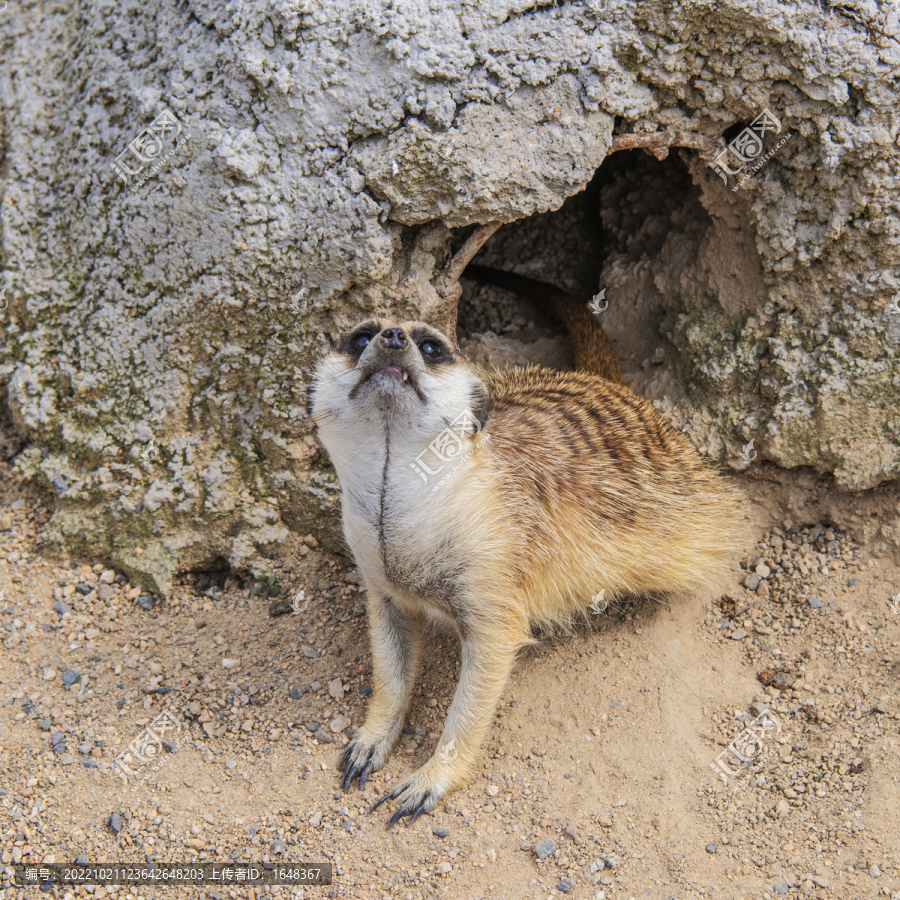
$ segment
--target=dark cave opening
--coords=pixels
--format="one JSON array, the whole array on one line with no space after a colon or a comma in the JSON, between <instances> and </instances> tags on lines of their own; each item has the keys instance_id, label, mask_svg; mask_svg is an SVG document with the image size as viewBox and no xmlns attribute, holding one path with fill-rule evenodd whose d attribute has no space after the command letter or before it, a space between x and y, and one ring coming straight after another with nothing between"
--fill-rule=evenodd
<instances>
[{"instance_id":1,"label":"dark cave opening","mask_svg":"<svg viewBox=\"0 0 900 900\"><path fill-rule=\"evenodd\" d=\"M643 393L655 393L650 382L672 367L661 327L667 316L677 316L683 306L682 286L692 296L703 293L697 277L698 263L715 225L701 200L702 191L690 166L699 164L690 151L674 151L663 162L637 149L613 154L605 160L585 190L569 198L559 209L534 215L504 226L489 240L473 262L514 272L562 287L587 302L604 289L608 306L599 319L614 345L627 381ZM464 277L457 322L457 338L464 353L474 364L503 366L533 363L566 369L572 368L571 347L563 325L548 310L508 292Z\"/></svg>"}]
</instances>

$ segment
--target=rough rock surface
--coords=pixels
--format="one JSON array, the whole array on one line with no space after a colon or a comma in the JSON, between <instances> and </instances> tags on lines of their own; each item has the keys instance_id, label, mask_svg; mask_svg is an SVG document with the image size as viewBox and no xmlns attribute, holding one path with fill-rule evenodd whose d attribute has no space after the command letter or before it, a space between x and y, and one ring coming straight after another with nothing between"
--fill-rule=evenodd
<instances>
[{"instance_id":1,"label":"rough rock surface","mask_svg":"<svg viewBox=\"0 0 900 900\"><path fill-rule=\"evenodd\" d=\"M314 2L145 4L98 2L58 8L16 5L0 13L3 71L2 256L8 320L1 357L13 415L32 443L19 465L57 492L57 511L46 539L108 559L145 586L167 591L174 572L216 561L264 572L335 505L335 477L312 439L303 404L310 366L331 335L362 315L394 305L452 324L456 298L432 287L451 242L446 227L543 213L584 188L609 149L615 116L625 132L673 128L729 139L768 107L790 138L746 185L734 193L691 150L684 153L696 204L672 211L661 241L652 227L659 205L639 223L641 186L604 200L604 223L618 238L605 264L622 288L651 282L663 307L673 389L668 410L703 445L738 465L737 449L753 434L763 456L783 465L809 464L851 487L868 487L897 475L900 314L888 313L889 298L900 290L897 144L898 18L889 5L870 0L836 10L803 3L566 4L523 2ZM164 162L122 181L110 165L167 108L178 122L162 140Z\"/></svg>"}]
</instances>

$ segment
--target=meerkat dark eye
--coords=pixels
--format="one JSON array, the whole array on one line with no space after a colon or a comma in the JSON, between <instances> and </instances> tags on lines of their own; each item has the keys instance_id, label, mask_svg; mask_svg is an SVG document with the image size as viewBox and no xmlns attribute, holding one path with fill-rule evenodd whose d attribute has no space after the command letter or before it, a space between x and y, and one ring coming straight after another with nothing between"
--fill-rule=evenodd
<instances>
[{"instance_id":1,"label":"meerkat dark eye","mask_svg":"<svg viewBox=\"0 0 900 900\"><path fill-rule=\"evenodd\" d=\"M377 326L366 324L345 335L342 339L340 348L343 353L358 361L373 338L378 332Z\"/></svg>"},{"instance_id":2,"label":"meerkat dark eye","mask_svg":"<svg viewBox=\"0 0 900 900\"><path fill-rule=\"evenodd\" d=\"M435 341L429 340L425 340L419 344L419 349L425 357L431 360L439 360L443 355L443 347Z\"/></svg>"}]
</instances>

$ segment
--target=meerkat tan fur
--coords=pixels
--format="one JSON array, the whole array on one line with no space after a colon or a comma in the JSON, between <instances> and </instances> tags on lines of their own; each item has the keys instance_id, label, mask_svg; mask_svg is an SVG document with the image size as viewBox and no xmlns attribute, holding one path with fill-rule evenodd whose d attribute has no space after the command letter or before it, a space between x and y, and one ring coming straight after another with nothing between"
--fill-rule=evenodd
<instances>
[{"instance_id":1,"label":"meerkat tan fur","mask_svg":"<svg viewBox=\"0 0 900 900\"><path fill-rule=\"evenodd\" d=\"M608 600L625 595L675 595L715 586L735 562L744 538L739 496L653 408L625 386L611 345L584 304L549 286L500 273L479 275L546 300L571 327L577 365L588 370L565 373L539 368L478 372L468 365L453 340L423 322L374 319L356 326L317 364L310 387L309 409L341 482L344 533L365 581L373 659L373 693L364 724L356 731L340 762L344 789L383 766L403 727L420 660L423 625L430 621L454 628L461 642L461 677L433 757L379 802L392 798L401 804L388 825L409 814L415 820L473 777L484 737L519 650L532 641L533 628L577 619L601 590Z\"/></svg>"}]
</instances>

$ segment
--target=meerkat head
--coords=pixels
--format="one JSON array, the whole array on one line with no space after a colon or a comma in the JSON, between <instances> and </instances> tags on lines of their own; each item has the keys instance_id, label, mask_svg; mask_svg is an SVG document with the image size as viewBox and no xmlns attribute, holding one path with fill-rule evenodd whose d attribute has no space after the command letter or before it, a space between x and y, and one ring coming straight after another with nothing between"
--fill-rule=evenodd
<instances>
[{"instance_id":1,"label":"meerkat head","mask_svg":"<svg viewBox=\"0 0 900 900\"><path fill-rule=\"evenodd\" d=\"M470 367L454 342L437 329L423 322L371 319L360 324L341 336L332 350L320 360L314 371L308 394L307 407L323 438L329 433L365 439L374 428L406 431L409 438L432 438L467 410L475 421L474 431L480 430L488 417L490 401L486 386Z\"/></svg>"}]
</instances>

